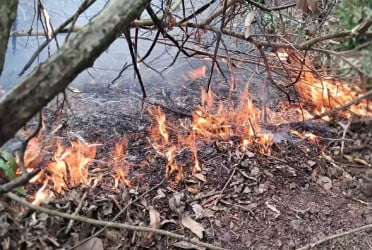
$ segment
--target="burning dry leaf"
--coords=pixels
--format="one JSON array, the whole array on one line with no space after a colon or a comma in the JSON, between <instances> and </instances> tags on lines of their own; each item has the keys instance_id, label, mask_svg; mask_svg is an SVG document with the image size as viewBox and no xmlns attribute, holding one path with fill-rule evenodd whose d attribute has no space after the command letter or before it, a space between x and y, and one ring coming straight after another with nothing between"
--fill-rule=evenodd
<instances>
[{"instance_id":1,"label":"burning dry leaf","mask_svg":"<svg viewBox=\"0 0 372 250\"><path fill-rule=\"evenodd\" d=\"M244 22L245 28L245 38L249 38L252 34L253 32L252 23L255 19L255 15L256 15L255 11L252 11L248 13L245 19L245 24Z\"/></svg>"},{"instance_id":2,"label":"burning dry leaf","mask_svg":"<svg viewBox=\"0 0 372 250\"><path fill-rule=\"evenodd\" d=\"M160 214L156 209L155 210L153 206L149 206L148 209L150 218L150 222L149 226L152 228L157 228L155 229L159 228L161 219L160 218Z\"/></svg>"},{"instance_id":3,"label":"burning dry leaf","mask_svg":"<svg viewBox=\"0 0 372 250\"><path fill-rule=\"evenodd\" d=\"M182 219L181 221L182 225L189 229L200 239L204 238L203 237L203 233L205 230L203 226L199 223L194 220L189 216L188 215L184 215L183 217L182 215Z\"/></svg>"},{"instance_id":4,"label":"burning dry leaf","mask_svg":"<svg viewBox=\"0 0 372 250\"><path fill-rule=\"evenodd\" d=\"M103 244L102 240L96 237L95 237L91 239L90 239L81 245L76 248L76 250L104 250Z\"/></svg>"},{"instance_id":5,"label":"burning dry leaf","mask_svg":"<svg viewBox=\"0 0 372 250\"><path fill-rule=\"evenodd\" d=\"M330 190L332 186L332 182L331 179L325 176L320 177L317 181L317 184L321 185L324 189L329 190Z\"/></svg>"}]
</instances>

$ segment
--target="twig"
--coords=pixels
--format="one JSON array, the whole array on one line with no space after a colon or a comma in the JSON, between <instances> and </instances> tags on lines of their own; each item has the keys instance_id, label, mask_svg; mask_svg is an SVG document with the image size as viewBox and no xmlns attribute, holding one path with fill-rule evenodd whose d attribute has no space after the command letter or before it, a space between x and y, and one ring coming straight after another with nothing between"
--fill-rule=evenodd
<instances>
[{"instance_id":1,"label":"twig","mask_svg":"<svg viewBox=\"0 0 372 250\"><path fill-rule=\"evenodd\" d=\"M17 187L21 186L25 184L37 174L38 174L41 169L39 168L37 168L29 172L25 175L22 175L17 177L11 181L10 181L5 184L0 186L0 196L3 194L8 192L12 190Z\"/></svg>"},{"instance_id":2,"label":"twig","mask_svg":"<svg viewBox=\"0 0 372 250\"><path fill-rule=\"evenodd\" d=\"M42 121L43 119L42 112L39 112L39 118L37 126L35 130L22 142L21 147L16 153L16 155L18 159L19 164L18 164L20 169L21 169L23 175L27 175L28 173L24 164L24 155L27 148L28 144L32 138L33 139L37 135L42 127Z\"/></svg>"},{"instance_id":3,"label":"twig","mask_svg":"<svg viewBox=\"0 0 372 250\"><path fill-rule=\"evenodd\" d=\"M30 203L24 199L12 193L9 192L5 195L9 198L21 204L26 207L39 212L45 213L52 216L56 216L77 221L94 225L99 226L130 230L134 231L147 232L165 236L192 243L193 244L210 249L221 250L225 250L225 248L218 247L207 243L201 242L195 239L189 239L188 237L178 234L159 229L152 228L148 227L139 226L135 226L124 223L117 223L108 221L98 220L80 216L69 214L46 208L37 206Z\"/></svg>"},{"instance_id":4,"label":"twig","mask_svg":"<svg viewBox=\"0 0 372 250\"><path fill-rule=\"evenodd\" d=\"M229 178L225 184L224 186L219 193L218 197L215 199L214 204L215 206L221 198L222 195L225 190L229 184L232 178L235 174L237 168L239 164L235 164L233 167L233 169L232 173L231 173Z\"/></svg>"},{"instance_id":5,"label":"twig","mask_svg":"<svg viewBox=\"0 0 372 250\"><path fill-rule=\"evenodd\" d=\"M80 211L83 205L87 195L87 191L86 193L85 191L79 202L78 206L72 215L77 215ZM74 221L75 220L70 220L68 225L65 231L66 236L70 231L73 225Z\"/></svg>"},{"instance_id":6,"label":"twig","mask_svg":"<svg viewBox=\"0 0 372 250\"><path fill-rule=\"evenodd\" d=\"M144 100L145 99L147 95L146 94L145 88L143 83L141 74L138 68L137 62L137 58L135 54L134 47L131 38L130 33L130 29L128 28L124 33L129 48L131 59L132 57L132 61L135 73L138 78L142 92L142 100Z\"/></svg>"},{"instance_id":7,"label":"twig","mask_svg":"<svg viewBox=\"0 0 372 250\"><path fill-rule=\"evenodd\" d=\"M364 231L371 229L372 229L372 224L367 224L369 225L362 226L345 232L336 234L329 236L326 237L316 242L312 243L309 244L303 247L296 249L299 250L307 250L315 247L328 241L334 240L334 239L349 235L359 232Z\"/></svg>"},{"instance_id":8,"label":"twig","mask_svg":"<svg viewBox=\"0 0 372 250\"><path fill-rule=\"evenodd\" d=\"M124 208L120 209L120 210L114 217L111 221L113 222L114 221L132 204L138 200L143 197L147 194L161 186L164 182L164 178L160 183L155 186L142 194L132 201L127 204ZM105 226L89 237L79 242L73 246L69 249L67 250L70 250L74 249L79 246L83 244L89 240L95 237L96 237L101 233L108 227L106 226Z\"/></svg>"},{"instance_id":9,"label":"twig","mask_svg":"<svg viewBox=\"0 0 372 250\"><path fill-rule=\"evenodd\" d=\"M340 122L337 123L343 128L343 129L341 145L341 149L340 149L342 157L344 153L344 149L346 133L351 124L353 119L353 115L351 115L350 119L349 119L347 124L346 125Z\"/></svg>"},{"instance_id":10,"label":"twig","mask_svg":"<svg viewBox=\"0 0 372 250\"><path fill-rule=\"evenodd\" d=\"M91 0L90 2L86 1L83 2L78 9L75 14L70 17L56 29L55 30L53 36L54 36L64 30L69 33L73 31L65 28L68 24L74 20L76 15L77 16L82 13L93 4L96 0ZM29 68L40 53L49 43L52 39L46 39L37 49L26 64L19 74L19 76L22 76L28 68ZM46 35L45 30L44 33Z\"/></svg>"}]
</instances>

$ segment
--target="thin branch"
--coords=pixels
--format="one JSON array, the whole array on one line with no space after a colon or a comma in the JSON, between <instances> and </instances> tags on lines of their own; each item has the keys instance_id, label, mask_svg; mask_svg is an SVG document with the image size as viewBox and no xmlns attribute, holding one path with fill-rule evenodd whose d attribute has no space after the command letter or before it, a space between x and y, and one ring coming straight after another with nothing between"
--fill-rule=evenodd
<instances>
[{"instance_id":1,"label":"thin branch","mask_svg":"<svg viewBox=\"0 0 372 250\"><path fill-rule=\"evenodd\" d=\"M124 33L126 38L132 60L133 65L136 75L138 78L142 92L142 96L144 100L146 97L146 93L142 79L141 73L140 72L138 68L136 56L135 54L133 45L131 39L130 33L130 29L128 28Z\"/></svg>"},{"instance_id":2,"label":"thin branch","mask_svg":"<svg viewBox=\"0 0 372 250\"><path fill-rule=\"evenodd\" d=\"M105 226L113 228L123 229L135 231L145 232L152 233L169 237L184 241L186 241L196 245L210 249L219 250L224 250L224 248L218 247L207 243L201 242L195 239L189 239L188 237L178 234L159 229L151 228L149 227L135 226L124 223L118 223L107 221L93 219L61 212L54 210L42 207L37 206L30 203L24 199L18 196L13 193L8 192L5 196L19 203L24 206L36 211L48 214L49 215L68 219L90 224L97 226Z\"/></svg>"},{"instance_id":3,"label":"thin branch","mask_svg":"<svg viewBox=\"0 0 372 250\"><path fill-rule=\"evenodd\" d=\"M93 0L87 3L83 2L80 6L76 13L69 18L58 27L53 34L52 38L62 31L71 32L74 30L65 29L66 26L75 19L75 17L81 14L82 13L93 4L96 0ZM19 74L19 76L22 76L31 65L43 49L49 44L50 40L51 39L46 39L37 49L26 64ZM37 32L38 34L42 32ZM44 34L45 36L45 31Z\"/></svg>"},{"instance_id":4,"label":"thin branch","mask_svg":"<svg viewBox=\"0 0 372 250\"><path fill-rule=\"evenodd\" d=\"M11 181L7 182L7 183L0 186L0 196L20 186L22 186L28 183L28 181L34 177L34 176L40 172L41 168L35 168L35 169L25 175L21 175L17 177Z\"/></svg>"},{"instance_id":5,"label":"thin branch","mask_svg":"<svg viewBox=\"0 0 372 250\"><path fill-rule=\"evenodd\" d=\"M308 250L320 245L324 243L335 239L338 238L346 236L360 232L365 231L372 229L372 224L367 224L369 225L362 226L348 231L332 235L324 238L316 242L312 243L309 244L303 247L296 249L299 250Z\"/></svg>"},{"instance_id":6,"label":"thin branch","mask_svg":"<svg viewBox=\"0 0 372 250\"><path fill-rule=\"evenodd\" d=\"M35 130L23 141L19 150L17 154L19 163L19 166L23 174L23 175L27 175L28 173L24 164L24 155L27 148L28 144L33 138L37 136L40 131L42 127L43 117L42 112L39 112L39 118L37 126Z\"/></svg>"}]
</instances>

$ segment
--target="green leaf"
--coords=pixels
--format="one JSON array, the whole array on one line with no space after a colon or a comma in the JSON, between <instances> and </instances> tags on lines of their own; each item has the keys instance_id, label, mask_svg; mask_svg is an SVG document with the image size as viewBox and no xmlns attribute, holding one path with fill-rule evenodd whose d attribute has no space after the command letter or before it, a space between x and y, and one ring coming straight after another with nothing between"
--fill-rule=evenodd
<instances>
[{"instance_id":1,"label":"green leaf","mask_svg":"<svg viewBox=\"0 0 372 250\"><path fill-rule=\"evenodd\" d=\"M0 169L2 169L4 173L10 181L16 178L16 173L17 165L13 155L7 152L1 151L0 154Z\"/></svg>"},{"instance_id":2,"label":"green leaf","mask_svg":"<svg viewBox=\"0 0 372 250\"><path fill-rule=\"evenodd\" d=\"M8 179L10 181L16 178L17 177L16 174L17 164L15 159L12 154L9 153L4 151L0 151L0 168ZM22 195L27 195L27 194L23 187L17 187L16 189L18 193L19 193Z\"/></svg>"}]
</instances>

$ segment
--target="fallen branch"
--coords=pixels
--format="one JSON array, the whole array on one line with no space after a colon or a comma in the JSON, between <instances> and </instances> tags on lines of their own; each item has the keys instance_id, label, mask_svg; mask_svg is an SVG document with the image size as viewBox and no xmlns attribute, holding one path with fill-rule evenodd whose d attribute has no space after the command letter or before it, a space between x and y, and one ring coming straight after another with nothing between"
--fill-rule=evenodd
<instances>
[{"instance_id":1,"label":"fallen branch","mask_svg":"<svg viewBox=\"0 0 372 250\"><path fill-rule=\"evenodd\" d=\"M357 228L341 233L335 234L324 238L316 242L312 243L309 244L303 247L296 249L299 250L306 250L311 249L328 241L334 240L334 239L349 235L359 232L364 231L371 229L372 229L372 224L370 224Z\"/></svg>"},{"instance_id":2,"label":"fallen branch","mask_svg":"<svg viewBox=\"0 0 372 250\"><path fill-rule=\"evenodd\" d=\"M57 211L34 205L14 194L9 192L5 196L23 205L24 206L36 211L48 214L48 215L60 217L85 223L91 224L97 226L104 226L114 228L136 231L152 233L169 237L177 239L177 240L186 241L201 247L205 247L209 249L220 250L225 250L225 248L219 247L193 239L189 239L188 237L178 234L159 229L152 228L139 226L135 226L123 223L118 223L100 220L93 219L85 217L70 214Z\"/></svg>"}]
</instances>

